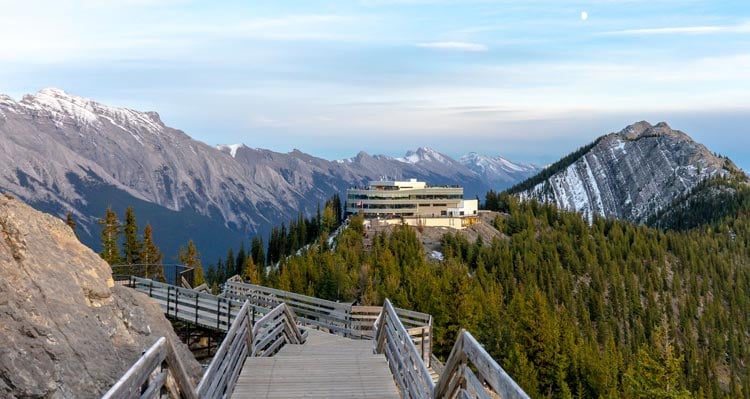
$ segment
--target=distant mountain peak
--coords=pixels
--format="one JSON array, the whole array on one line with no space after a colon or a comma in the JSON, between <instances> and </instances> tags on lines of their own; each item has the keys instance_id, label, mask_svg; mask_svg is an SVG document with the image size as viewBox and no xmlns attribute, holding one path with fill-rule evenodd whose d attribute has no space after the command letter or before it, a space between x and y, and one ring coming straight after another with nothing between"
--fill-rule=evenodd
<instances>
[{"instance_id":1,"label":"distant mountain peak","mask_svg":"<svg viewBox=\"0 0 750 399\"><path fill-rule=\"evenodd\" d=\"M131 133L135 139L142 143L141 132L160 133L165 127L159 116L156 112L143 112L130 109L107 106L87 98L73 95L55 87L50 87L39 90L35 95L25 95L20 102L14 104L27 109L46 114L52 118L58 126L65 123L66 119L73 120L77 125L101 127L101 123L107 123Z\"/></svg>"},{"instance_id":2,"label":"distant mountain peak","mask_svg":"<svg viewBox=\"0 0 750 399\"><path fill-rule=\"evenodd\" d=\"M727 176L736 168L731 161L715 156L707 148L679 130L673 130L665 121L652 125L644 120L625 127L620 132L601 137L591 144L551 165L545 172L522 183L510 190L524 198L532 198L545 202L551 202L562 208L580 212L590 220L595 216L614 217L635 222L643 222L669 205L675 199L689 192L701 182L718 175Z\"/></svg>"},{"instance_id":3,"label":"distant mountain peak","mask_svg":"<svg viewBox=\"0 0 750 399\"><path fill-rule=\"evenodd\" d=\"M640 121L628 126L616 134L630 140L635 140L643 137L664 135L667 134L680 134L681 132L672 129L667 123L663 121L653 125L646 121ZM689 136L685 135L683 136L689 139Z\"/></svg>"},{"instance_id":4,"label":"distant mountain peak","mask_svg":"<svg viewBox=\"0 0 750 399\"><path fill-rule=\"evenodd\" d=\"M454 162L451 159L435 150L429 147L420 147L415 151L408 150L403 158L395 158L399 161L412 164L415 164L423 162L436 162L448 165Z\"/></svg>"}]
</instances>

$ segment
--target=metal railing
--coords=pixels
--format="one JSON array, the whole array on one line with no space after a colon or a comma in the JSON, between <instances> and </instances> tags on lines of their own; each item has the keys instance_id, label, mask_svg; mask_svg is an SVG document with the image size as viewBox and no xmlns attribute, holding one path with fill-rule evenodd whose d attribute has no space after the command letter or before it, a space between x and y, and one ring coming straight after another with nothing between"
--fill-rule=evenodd
<instances>
[{"instance_id":1,"label":"metal railing","mask_svg":"<svg viewBox=\"0 0 750 399\"><path fill-rule=\"evenodd\" d=\"M182 286L183 280L192 288L194 284L194 269L182 264L117 264L111 266L113 279L116 281L127 281L133 276L147 279L158 280L163 277L165 282L172 285Z\"/></svg>"}]
</instances>

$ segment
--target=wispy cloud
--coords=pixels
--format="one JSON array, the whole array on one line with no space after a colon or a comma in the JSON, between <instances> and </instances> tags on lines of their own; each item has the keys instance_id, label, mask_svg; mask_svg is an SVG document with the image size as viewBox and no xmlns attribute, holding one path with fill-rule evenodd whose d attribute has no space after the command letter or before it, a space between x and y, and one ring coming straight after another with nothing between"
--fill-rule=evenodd
<instances>
[{"instance_id":1,"label":"wispy cloud","mask_svg":"<svg viewBox=\"0 0 750 399\"><path fill-rule=\"evenodd\" d=\"M750 24L748 23L739 25L719 26L696 26L674 27L648 28L632 29L604 32L601 35L616 36L629 36L652 35L692 34L734 33L750 33Z\"/></svg>"},{"instance_id":2,"label":"wispy cloud","mask_svg":"<svg viewBox=\"0 0 750 399\"><path fill-rule=\"evenodd\" d=\"M417 46L419 47L442 50L458 51L469 52L484 52L488 51L488 47L485 45L477 43L466 42L448 41L443 42L436 42L418 43Z\"/></svg>"}]
</instances>

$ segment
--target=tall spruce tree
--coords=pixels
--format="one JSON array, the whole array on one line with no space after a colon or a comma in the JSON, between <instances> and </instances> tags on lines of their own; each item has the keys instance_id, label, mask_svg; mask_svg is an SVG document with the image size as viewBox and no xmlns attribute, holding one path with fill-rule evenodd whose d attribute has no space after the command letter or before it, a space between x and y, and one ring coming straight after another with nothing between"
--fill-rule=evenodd
<instances>
[{"instance_id":1,"label":"tall spruce tree","mask_svg":"<svg viewBox=\"0 0 750 399\"><path fill-rule=\"evenodd\" d=\"M266 258L263 240L261 236L255 236L252 241L251 246L251 257L256 265L261 266L266 266Z\"/></svg>"},{"instance_id":2,"label":"tall spruce tree","mask_svg":"<svg viewBox=\"0 0 750 399\"><path fill-rule=\"evenodd\" d=\"M141 262L146 265L146 277L161 281L165 281L162 264L163 256L158 247L154 242L152 228L150 224L146 224L143 231L143 240L140 258Z\"/></svg>"},{"instance_id":3,"label":"tall spruce tree","mask_svg":"<svg viewBox=\"0 0 750 399\"><path fill-rule=\"evenodd\" d=\"M125 213L125 223L123 227L124 242L123 243L123 253L122 257L125 264L140 264L141 262L142 244L139 239L138 234L138 228L135 217L134 211L132 207L127 207Z\"/></svg>"},{"instance_id":4,"label":"tall spruce tree","mask_svg":"<svg viewBox=\"0 0 750 399\"><path fill-rule=\"evenodd\" d=\"M76 230L77 223L75 221L71 212L68 212L66 216L66 223L71 229L77 237L78 236Z\"/></svg>"},{"instance_id":5,"label":"tall spruce tree","mask_svg":"<svg viewBox=\"0 0 750 399\"><path fill-rule=\"evenodd\" d=\"M189 240L187 244L187 248L181 247L179 251L179 258L181 263L186 266L194 269L194 278L193 285L196 287L206 282L205 280L201 263L200 255L193 241Z\"/></svg>"},{"instance_id":6,"label":"tall spruce tree","mask_svg":"<svg viewBox=\"0 0 750 399\"><path fill-rule=\"evenodd\" d=\"M98 220L98 224L102 226L101 239L101 243L102 249L100 253L100 256L111 265L121 264L120 249L119 251L118 243L121 233L121 225L115 212L109 206L105 212L104 218Z\"/></svg>"}]
</instances>

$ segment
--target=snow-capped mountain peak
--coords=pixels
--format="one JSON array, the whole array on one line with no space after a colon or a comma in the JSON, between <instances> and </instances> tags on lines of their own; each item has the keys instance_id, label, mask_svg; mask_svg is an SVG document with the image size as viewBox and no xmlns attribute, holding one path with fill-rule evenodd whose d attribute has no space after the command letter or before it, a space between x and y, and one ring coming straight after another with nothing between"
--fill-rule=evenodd
<instances>
[{"instance_id":1,"label":"snow-capped mountain peak","mask_svg":"<svg viewBox=\"0 0 750 399\"><path fill-rule=\"evenodd\" d=\"M407 151L404 157L400 158L395 158L399 161L412 164L416 164L422 162L437 162L443 164L449 165L453 162L442 154L428 147L420 147L415 151Z\"/></svg>"},{"instance_id":2,"label":"snow-capped mountain peak","mask_svg":"<svg viewBox=\"0 0 750 399\"><path fill-rule=\"evenodd\" d=\"M147 132L158 135L165 128L156 112L141 112L126 108L120 108L107 106L86 98L69 94L60 89L50 87L41 90L33 95L26 95L17 105L27 109L47 115L59 126L65 123L68 118L73 120L79 126L91 126L100 127L104 122L129 132L137 141L142 142L140 132Z\"/></svg>"},{"instance_id":3,"label":"snow-capped mountain peak","mask_svg":"<svg viewBox=\"0 0 750 399\"><path fill-rule=\"evenodd\" d=\"M500 156L495 157L491 157L479 154L475 152L471 152L459 158L459 162L475 173L486 178L491 177L503 177L508 181L530 176L538 172L539 168L535 165L529 164L514 163Z\"/></svg>"}]
</instances>

